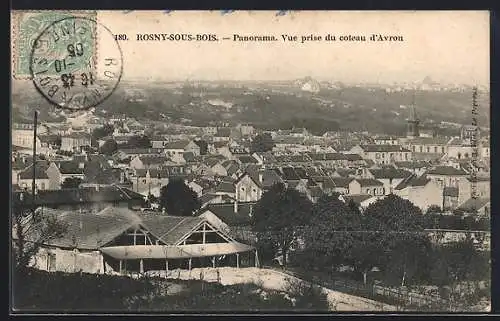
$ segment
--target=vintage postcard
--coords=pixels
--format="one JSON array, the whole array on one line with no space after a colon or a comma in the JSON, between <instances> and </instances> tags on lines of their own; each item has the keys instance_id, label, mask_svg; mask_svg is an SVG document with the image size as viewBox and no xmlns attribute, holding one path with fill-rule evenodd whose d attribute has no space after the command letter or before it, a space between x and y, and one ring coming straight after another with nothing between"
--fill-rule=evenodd
<instances>
[{"instance_id":1,"label":"vintage postcard","mask_svg":"<svg viewBox=\"0 0 500 321\"><path fill-rule=\"evenodd\" d=\"M491 310L490 205L490 106L489 95L490 28L488 11L99 11L11 11L11 92L12 313L69 312L256 313L281 312L487 312Z\"/></svg>"}]
</instances>

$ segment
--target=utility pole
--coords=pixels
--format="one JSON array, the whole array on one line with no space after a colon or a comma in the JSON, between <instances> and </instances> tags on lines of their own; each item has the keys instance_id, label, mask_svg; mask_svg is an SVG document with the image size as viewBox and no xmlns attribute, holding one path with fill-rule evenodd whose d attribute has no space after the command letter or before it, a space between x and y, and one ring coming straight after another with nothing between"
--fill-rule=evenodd
<instances>
[{"instance_id":1,"label":"utility pole","mask_svg":"<svg viewBox=\"0 0 500 321\"><path fill-rule=\"evenodd\" d=\"M33 137L33 152L32 159L33 157L32 166L32 211L33 217L35 214L36 204L35 200L36 186L36 156L37 134L37 130L38 114L38 110L35 110L34 113Z\"/></svg>"}]
</instances>

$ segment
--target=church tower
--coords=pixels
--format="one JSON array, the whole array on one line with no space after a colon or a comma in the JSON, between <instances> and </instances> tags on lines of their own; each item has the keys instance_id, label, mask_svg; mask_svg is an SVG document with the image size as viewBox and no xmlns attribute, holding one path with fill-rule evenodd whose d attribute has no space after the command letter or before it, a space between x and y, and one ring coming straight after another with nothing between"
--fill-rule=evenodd
<instances>
[{"instance_id":1,"label":"church tower","mask_svg":"<svg viewBox=\"0 0 500 321\"><path fill-rule=\"evenodd\" d=\"M414 96L413 98L413 102L410 108L409 112L409 116L407 120L407 138L411 138L420 137L419 128L420 121L416 112L416 108L414 100Z\"/></svg>"}]
</instances>

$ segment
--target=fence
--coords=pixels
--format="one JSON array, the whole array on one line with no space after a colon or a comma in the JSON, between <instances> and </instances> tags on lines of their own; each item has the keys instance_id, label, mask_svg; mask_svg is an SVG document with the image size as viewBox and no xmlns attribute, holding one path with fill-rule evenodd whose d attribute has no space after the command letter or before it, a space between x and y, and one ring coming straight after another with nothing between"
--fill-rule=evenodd
<instances>
[{"instance_id":1,"label":"fence","mask_svg":"<svg viewBox=\"0 0 500 321\"><path fill-rule=\"evenodd\" d=\"M317 284L330 289L345 292L350 294L367 298L373 300L397 306L403 310L412 308L413 309L424 308L426 309L441 310L445 307L449 307L449 301L442 298L438 295L432 294L423 294L412 291L405 288L391 288L379 285L365 285L359 282L344 280L321 280L317 277L313 277L300 273L289 271L282 271L288 274Z\"/></svg>"}]
</instances>

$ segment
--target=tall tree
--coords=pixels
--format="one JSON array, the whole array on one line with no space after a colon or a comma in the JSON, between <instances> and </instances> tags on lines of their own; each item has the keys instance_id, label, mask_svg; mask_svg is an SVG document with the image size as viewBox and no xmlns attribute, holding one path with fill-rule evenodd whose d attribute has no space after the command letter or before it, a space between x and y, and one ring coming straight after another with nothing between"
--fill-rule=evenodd
<instances>
[{"instance_id":1,"label":"tall tree","mask_svg":"<svg viewBox=\"0 0 500 321\"><path fill-rule=\"evenodd\" d=\"M114 132L114 128L113 125L107 123L100 127L98 127L93 130L91 135L92 139L97 140L110 135Z\"/></svg>"},{"instance_id":2,"label":"tall tree","mask_svg":"<svg viewBox=\"0 0 500 321\"><path fill-rule=\"evenodd\" d=\"M78 177L69 177L65 179L61 185L61 188L64 189L74 188L78 188L81 183L82 183L82 179Z\"/></svg>"},{"instance_id":3,"label":"tall tree","mask_svg":"<svg viewBox=\"0 0 500 321\"><path fill-rule=\"evenodd\" d=\"M50 215L43 215L37 212L33 212L31 204L33 199L29 193L23 193L22 196L13 198L12 211L13 244L14 264L17 272L22 272L29 265L32 259L38 252L42 244L48 241L62 236L67 230L67 225L60 221L56 216Z\"/></svg>"},{"instance_id":4,"label":"tall tree","mask_svg":"<svg viewBox=\"0 0 500 321\"><path fill-rule=\"evenodd\" d=\"M372 227L378 234L384 236L380 242L385 257L386 267L386 274L392 276L399 275L402 285L415 274L418 268L423 268L428 263L425 253L429 251L430 243L428 235L424 232L423 225L423 216L421 210L409 201L393 194L391 194L386 197L377 201L369 206L365 211L364 214Z\"/></svg>"},{"instance_id":5,"label":"tall tree","mask_svg":"<svg viewBox=\"0 0 500 321\"><path fill-rule=\"evenodd\" d=\"M284 265L286 268L287 256L290 249L296 242L300 234L300 230L308 223L311 210L312 204L305 195L294 189L287 188L284 184L275 184L267 191L263 195L256 205L252 219L252 227L255 232L260 233L264 233L273 240L276 245L282 252Z\"/></svg>"},{"instance_id":6,"label":"tall tree","mask_svg":"<svg viewBox=\"0 0 500 321\"><path fill-rule=\"evenodd\" d=\"M264 152L271 151L275 145L275 144L272 138L271 134L267 133L257 135L252 141L251 146L251 152Z\"/></svg>"},{"instance_id":7,"label":"tall tree","mask_svg":"<svg viewBox=\"0 0 500 321\"><path fill-rule=\"evenodd\" d=\"M118 150L118 147L117 142L113 139L108 139L100 148L100 153L111 156L112 155Z\"/></svg>"},{"instance_id":8,"label":"tall tree","mask_svg":"<svg viewBox=\"0 0 500 321\"><path fill-rule=\"evenodd\" d=\"M182 179L176 178L170 180L168 184L160 189L160 195L159 199L161 208L164 208L169 215L180 216L192 216L194 212L200 208L201 204L197 196L196 192L186 185Z\"/></svg>"},{"instance_id":9,"label":"tall tree","mask_svg":"<svg viewBox=\"0 0 500 321\"><path fill-rule=\"evenodd\" d=\"M194 142L200 147L200 154L202 155L206 155L208 151L208 143L204 140L198 140Z\"/></svg>"}]
</instances>

